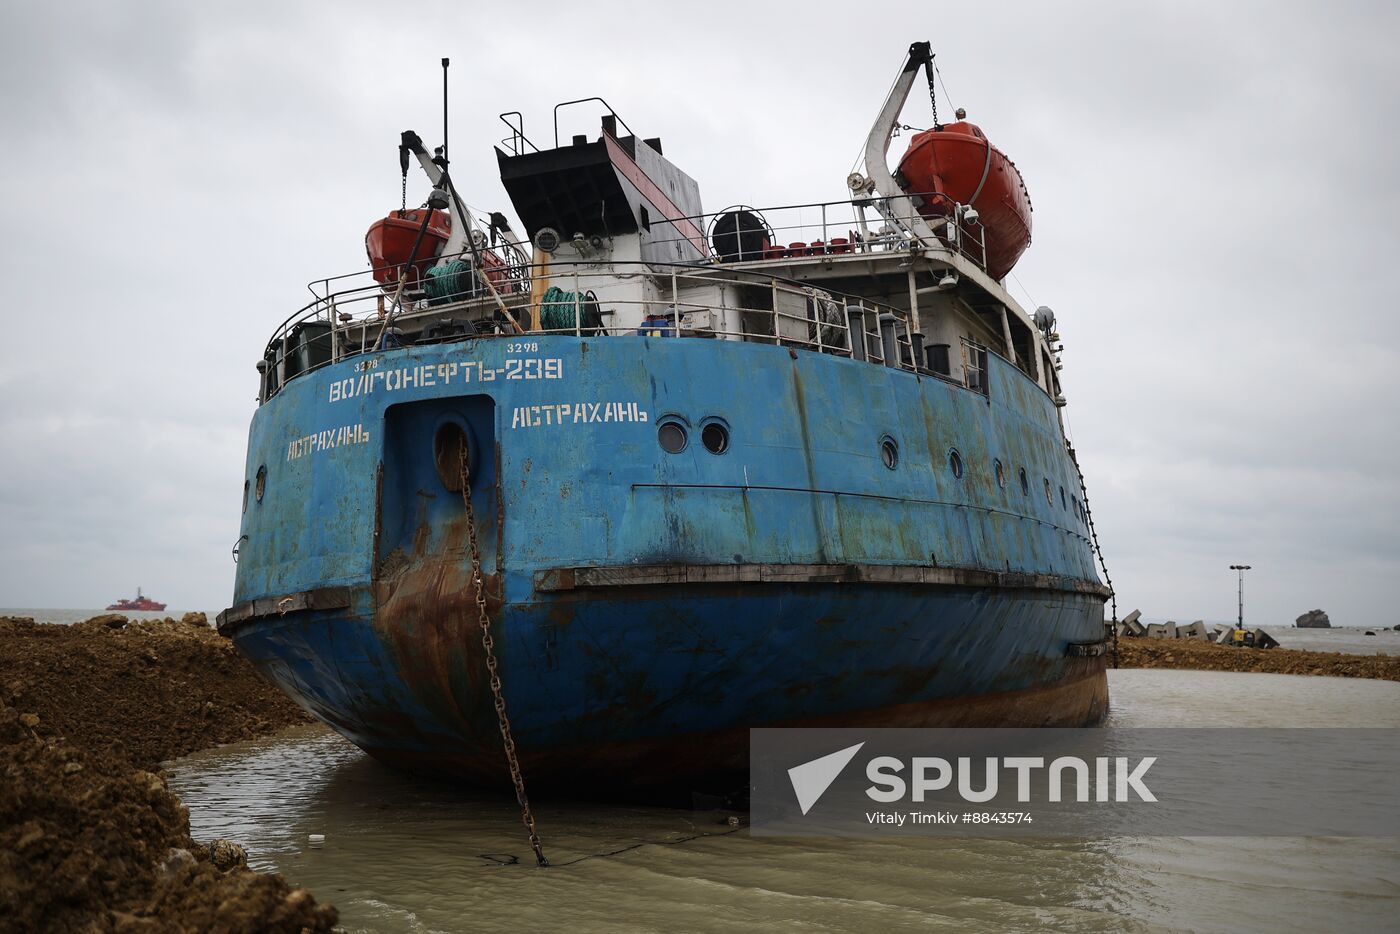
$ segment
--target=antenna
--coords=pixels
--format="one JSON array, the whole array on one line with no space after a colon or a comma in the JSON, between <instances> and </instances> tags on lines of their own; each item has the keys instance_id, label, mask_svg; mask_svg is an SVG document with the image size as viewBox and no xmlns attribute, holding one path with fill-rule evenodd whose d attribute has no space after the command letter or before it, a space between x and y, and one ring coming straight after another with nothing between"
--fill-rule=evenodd
<instances>
[{"instance_id":1,"label":"antenna","mask_svg":"<svg viewBox=\"0 0 1400 934\"><path fill-rule=\"evenodd\" d=\"M442 147L443 169L446 170L448 163L448 70L450 62L449 58L445 57L440 60L443 73L443 143Z\"/></svg>"}]
</instances>

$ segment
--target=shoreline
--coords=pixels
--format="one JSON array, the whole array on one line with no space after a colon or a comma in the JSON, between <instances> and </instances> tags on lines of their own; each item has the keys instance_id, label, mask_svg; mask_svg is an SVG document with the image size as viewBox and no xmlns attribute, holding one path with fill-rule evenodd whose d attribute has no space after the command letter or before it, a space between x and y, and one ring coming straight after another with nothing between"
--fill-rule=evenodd
<instances>
[{"instance_id":1,"label":"shoreline","mask_svg":"<svg viewBox=\"0 0 1400 934\"><path fill-rule=\"evenodd\" d=\"M188 809L170 789L161 763L202 749L270 734L312 719L268 682L196 612L181 619L129 620L115 613L71 625L35 623L31 618L0 617L0 764L8 783L0 795L0 914L21 930L163 931L173 930L321 932L334 929L337 910L279 876L250 870L242 847L228 840L196 841L190 835Z\"/></svg>"},{"instance_id":2,"label":"shoreline","mask_svg":"<svg viewBox=\"0 0 1400 934\"><path fill-rule=\"evenodd\" d=\"M1118 668L1143 668L1267 673L1376 679L1400 681L1400 656L1352 654L1281 647L1266 649L1227 646L1196 639L1167 639L1140 637L1118 637Z\"/></svg>"},{"instance_id":3,"label":"shoreline","mask_svg":"<svg viewBox=\"0 0 1400 934\"><path fill-rule=\"evenodd\" d=\"M108 613L75 624L37 623L27 618L0 617L0 765L10 786L0 792L0 917L13 918L20 929L330 931L339 919L336 909L277 875L250 871L242 848L229 841L196 841L190 836L189 811L170 789L161 763L204 749L268 735L314 720L268 682L197 612L180 619L135 619ZM1236 648L1188 639L1119 638L1119 667L1274 673L1400 680L1400 657L1300 650Z\"/></svg>"}]
</instances>

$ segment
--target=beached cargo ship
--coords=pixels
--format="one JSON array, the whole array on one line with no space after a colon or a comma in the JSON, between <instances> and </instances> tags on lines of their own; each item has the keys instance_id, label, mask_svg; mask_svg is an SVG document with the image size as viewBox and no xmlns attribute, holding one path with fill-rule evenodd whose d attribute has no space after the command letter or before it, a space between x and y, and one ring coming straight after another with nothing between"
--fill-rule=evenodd
<instances>
[{"instance_id":1,"label":"beached cargo ship","mask_svg":"<svg viewBox=\"0 0 1400 934\"><path fill-rule=\"evenodd\" d=\"M1079 474L1061 427L1058 339L1049 309L1026 314L1000 282L1030 240L1030 203L1018 169L962 116L915 138L897 174L885 164L902 105L931 58L922 42L913 46L867 140L864 172L851 174L842 200L780 208L703 210L697 183L607 107L597 134L562 140L537 148L516 114L497 161L523 236L500 213L478 218L464 206L446 159L408 131L399 146L403 173L417 160L434 188L425 205L391 211L366 237L372 271L316 283L317 299L279 326L260 363L260 404L251 426L234 601L218 625L264 673L314 714L383 761L490 783L507 780L494 687L508 713L520 762L532 783L680 784L695 788L743 773L749 727L780 725L1085 725L1106 712L1103 602ZM482 641L482 606L495 641Z\"/></svg>"}]
</instances>

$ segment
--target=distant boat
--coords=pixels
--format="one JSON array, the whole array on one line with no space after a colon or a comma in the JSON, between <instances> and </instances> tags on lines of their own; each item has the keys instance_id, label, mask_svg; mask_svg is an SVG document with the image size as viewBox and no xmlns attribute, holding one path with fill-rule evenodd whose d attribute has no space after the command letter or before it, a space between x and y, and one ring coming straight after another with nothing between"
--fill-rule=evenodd
<instances>
[{"instance_id":1,"label":"distant boat","mask_svg":"<svg viewBox=\"0 0 1400 934\"><path fill-rule=\"evenodd\" d=\"M136 599L120 599L115 603L105 608L110 611L162 611L166 609L166 604L152 600L141 593L142 588L138 587Z\"/></svg>"}]
</instances>

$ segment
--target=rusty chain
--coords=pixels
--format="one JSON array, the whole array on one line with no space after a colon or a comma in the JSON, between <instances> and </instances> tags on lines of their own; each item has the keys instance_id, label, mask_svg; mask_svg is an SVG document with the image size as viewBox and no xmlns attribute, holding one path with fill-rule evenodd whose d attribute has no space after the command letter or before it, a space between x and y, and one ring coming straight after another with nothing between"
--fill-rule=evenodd
<instances>
[{"instance_id":1,"label":"rusty chain","mask_svg":"<svg viewBox=\"0 0 1400 934\"><path fill-rule=\"evenodd\" d=\"M1076 470L1080 485L1085 517L1091 536L1093 548L1108 587L1112 610L1111 628L1112 634L1112 649L1114 668L1119 668L1118 635L1118 620L1116 602L1116 593L1104 560L1090 506L1086 483L1073 446L1066 442L1066 446Z\"/></svg>"},{"instance_id":2,"label":"rusty chain","mask_svg":"<svg viewBox=\"0 0 1400 934\"><path fill-rule=\"evenodd\" d=\"M935 86L935 57L931 54L924 63L924 69L929 90L933 120L932 125L935 129L939 127L937 104L937 96Z\"/></svg>"},{"instance_id":3,"label":"rusty chain","mask_svg":"<svg viewBox=\"0 0 1400 934\"><path fill-rule=\"evenodd\" d=\"M549 862L543 851L527 795L508 716L496 659L490 619L487 607L471 490L468 446L464 437L459 449L459 474L467 520L472 574L482 642L489 676L489 683L511 778L521 810L521 817L539 867L547 867Z\"/></svg>"}]
</instances>

